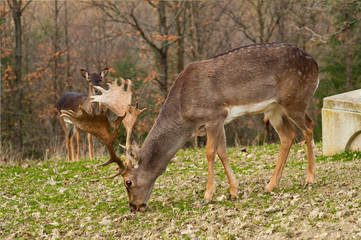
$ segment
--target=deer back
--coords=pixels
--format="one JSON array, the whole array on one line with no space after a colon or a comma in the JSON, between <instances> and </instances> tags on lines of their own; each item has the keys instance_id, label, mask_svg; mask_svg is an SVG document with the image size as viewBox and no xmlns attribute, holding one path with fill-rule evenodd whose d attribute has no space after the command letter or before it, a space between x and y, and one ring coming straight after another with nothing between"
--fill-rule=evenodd
<instances>
[{"instance_id":1,"label":"deer back","mask_svg":"<svg viewBox=\"0 0 361 240\"><path fill-rule=\"evenodd\" d=\"M228 110L236 106L244 108L245 113L260 113L264 111L264 106L273 103L286 107L306 109L311 97L312 97L318 84L318 66L314 59L307 53L289 44L279 43L274 44L259 44L238 48L219 55L207 60L199 61L189 64L178 77L171 90L167 101L172 102L172 98L176 99L180 102L179 110L185 119L207 119L219 116L217 111L227 108Z\"/></svg>"},{"instance_id":2,"label":"deer back","mask_svg":"<svg viewBox=\"0 0 361 240\"><path fill-rule=\"evenodd\" d=\"M60 97L57 103L57 109L60 114L61 110L70 110L75 111L75 112L79 110L79 105L82 105L86 99L87 98L87 94L76 92L66 92Z\"/></svg>"}]
</instances>

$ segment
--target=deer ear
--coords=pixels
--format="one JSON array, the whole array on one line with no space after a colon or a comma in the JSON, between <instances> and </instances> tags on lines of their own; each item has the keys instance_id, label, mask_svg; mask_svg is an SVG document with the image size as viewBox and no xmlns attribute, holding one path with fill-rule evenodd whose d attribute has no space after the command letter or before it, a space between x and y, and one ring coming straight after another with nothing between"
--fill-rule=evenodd
<instances>
[{"instance_id":1,"label":"deer ear","mask_svg":"<svg viewBox=\"0 0 361 240\"><path fill-rule=\"evenodd\" d=\"M89 74L86 70L82 69L80 69L80 71L83 77L87 79L88 79Z\"/></svg>"},{"instance_id":2,"label":"deer ear","mask_svg":"<svg viewBox=\"0 0 361 240\"><path fill-rule=\"evenodd\" d=\"M139 161L139 157L138 153L140 148L139 148L138 144L134 141L130 146L128 158L128 162L131 168L132 167L136 167Z\"/></svg>"},{"instance_id":3,"label":"deer ear","mask_svg":"<svg viewBox=\"0 0 361 240\"><path fill-rule=\"evenodd\" d=\"M103 79L108 73L109 71L109 68L105 68L105 70L104 68L100 74Z\"/></svg>"}]
</instances>

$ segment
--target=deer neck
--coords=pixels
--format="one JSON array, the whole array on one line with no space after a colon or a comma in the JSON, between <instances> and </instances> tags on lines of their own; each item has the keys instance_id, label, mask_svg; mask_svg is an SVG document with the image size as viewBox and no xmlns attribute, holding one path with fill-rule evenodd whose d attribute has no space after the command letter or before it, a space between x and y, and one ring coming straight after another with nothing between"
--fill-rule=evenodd
<instances>
[{"instance_id":1,"label":"deer neck","mask_svg":"<svg viewBox=\"0 0 361 240\"><path fill-rule=\"evenodd\" d=\"M89 83L88 93L87 100L91 98L90 97L95 95L93 86L95 86L91 83Z\"/></svg>"},{"instance_id":2,"label":"deer neck","mask_svg":"<svg viewBox=\"0 0 361 240\"><path fill-rule=\"evenodd\" d=\"M90 100L91 102L91 97L95 95L93 88L93 84L91 82L89 85L88 94L82 105L85 110L90 111L91 107L90 107L91 105Z\"/></svg>"},{"instance_id":3,"label":"deer neck","mask_svg":"<svg viewBox=\"0 0 361 240\"><path fill-rule=\"evenodd\" d=\"M179 104L178 100L172 101L167 100L162 109L156 121L144 142L139 152L140 161L139 162L139 168L146 170L152 169L152 171L147 171L154 173L155 179L165 171L169 162L176 153L191 136L192 134L192 125L185 120L180 115Z\"/></svg>"}]
</instances>

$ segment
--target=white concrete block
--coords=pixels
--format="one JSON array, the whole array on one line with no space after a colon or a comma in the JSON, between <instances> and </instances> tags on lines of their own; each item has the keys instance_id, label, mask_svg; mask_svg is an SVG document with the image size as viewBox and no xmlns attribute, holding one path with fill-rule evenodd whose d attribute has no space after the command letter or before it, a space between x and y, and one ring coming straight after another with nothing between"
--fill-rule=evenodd
<instances>
[{"instance_id":1,"label":"white concrete block","mask_svg":"<svg viewBox=\"0 0 361 240\"><path fill-rule=\"evenodd\" d=\"M323 150L323 154L327 156L342 152L346 150L352 150L361 151L361 89L352 91L324 98L322 113L322 132Z\"/></svg>"}]
</instances>

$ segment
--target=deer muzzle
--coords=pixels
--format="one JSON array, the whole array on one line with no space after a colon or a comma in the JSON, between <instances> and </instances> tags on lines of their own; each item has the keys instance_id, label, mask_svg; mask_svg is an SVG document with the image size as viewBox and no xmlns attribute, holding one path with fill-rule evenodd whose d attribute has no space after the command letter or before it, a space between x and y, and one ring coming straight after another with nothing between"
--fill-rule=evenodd
<instances>
[{"instance_id":1,"label":"deer muzzle","mask_svg":"<svg viewBox=\"0 0 361 240\"><path fill-rule=\"evenodd\" d=\"M133 204L131 203L129 204L131 212L144 212L146 210L147 206L147 204L145 203L143 203L139 205Z\"/></svg>"}]
</instances>

